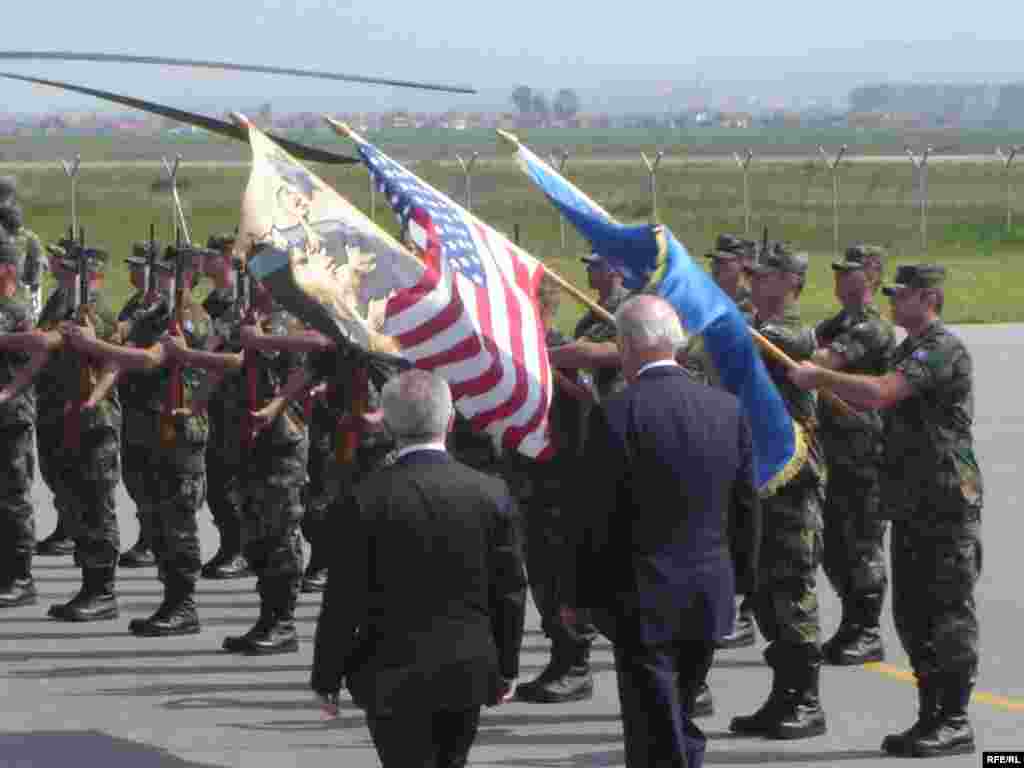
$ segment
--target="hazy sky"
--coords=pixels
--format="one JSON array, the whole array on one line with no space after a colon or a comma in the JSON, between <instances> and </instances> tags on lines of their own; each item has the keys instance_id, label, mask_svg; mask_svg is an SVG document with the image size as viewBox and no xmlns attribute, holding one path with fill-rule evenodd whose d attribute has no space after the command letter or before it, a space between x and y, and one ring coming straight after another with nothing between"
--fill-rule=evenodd
<instances>
[{"instance_id":1,"label":"hazy sky","mask_svg":"<svg viewBox=\"0 0 1024 768\"><path fill-rule=\"evenodd\" d=\"M579 88L586 108L591 91L627 89L626 83L692 83L699 73L711 82L756 80L781 93L828 88L836 72L854 76L852 80L1024 79L1024 2L985 0L953 4L865 0L827 3L798 0L771 3L631 1L627 3L527 0L502 3L363 0L206 0L130 1L126 0L4 2L5 49L80 50L231 60L237 62L326 69L340 72L469 84L485 92L477 98L317 81L127 65L0 61L0 70L64 80L167 102L186 108L239 109L269 99L277 110L440 109L505 104L513 86L523 83L544 89ZM77 107L104 108L97 100L0 80L0 108L15 112Z\"/></svg>"}]
</instances>

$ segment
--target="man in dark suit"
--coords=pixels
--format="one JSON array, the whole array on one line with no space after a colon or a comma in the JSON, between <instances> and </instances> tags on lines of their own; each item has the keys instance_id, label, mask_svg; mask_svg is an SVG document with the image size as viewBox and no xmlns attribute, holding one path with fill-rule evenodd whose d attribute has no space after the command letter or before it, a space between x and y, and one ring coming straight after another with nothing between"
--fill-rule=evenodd
<instances>
[{"instance_id":1,"label":"man in dark suit","mask_svg":"<svg viewBox=\"0 0 1024 768\"><path fill-rule=\"evenodd\" d=\"M599 630L613 642L618 681L628 768L702 766L706 739L688 712L697 689L711 664L716 642L733 629L735 593L753 591L760 533L759 505L740 522L729 519L736 495L749 495L754 479L750 431L736 397L692 381L673 358L685 339L674 309L661 298L645 295L628 300L616 314L623 369L630 386L606 400L594 413L585 451L588 481L585 500L577 509L575 563L567 576L567 605L562 620L573 620L578 610L589 609Z\"/></svg>"},{"instance_id":2,"label":"man in dark suit","mask_svg":"<svg viewBox=\"0 0 1024 768\"><path fill-rule=\"evenodd\" d=\"M452 427L454 412L448 384L430 372L411 370L389 381L382 390L383 418L399 449L393 463L368 477L356 491L358 515L342 523L334 539L337 549L317 626L311 685L329 712L336 704L343 677L356 705L365 711L371 735L384 767L413 765L464 766L477 732L481 706L502 703L514 688L523 630L526 585L516 507L505 483L454 461L445 451L444 438Z\"/></svg>"}]
</instances>

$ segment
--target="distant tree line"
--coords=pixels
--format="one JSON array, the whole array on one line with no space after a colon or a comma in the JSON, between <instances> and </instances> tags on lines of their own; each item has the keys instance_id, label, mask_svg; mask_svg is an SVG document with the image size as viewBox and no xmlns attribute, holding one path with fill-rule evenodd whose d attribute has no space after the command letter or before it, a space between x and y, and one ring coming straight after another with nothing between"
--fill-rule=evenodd
<instances>
[{"instance_id":1,"label":"distant tree line","mask_svg":"<svg viewBox=\"0 0 1024 768\"><path fill-rule=\"evenodd\" d=\"M543 119L548 119L553 116L559 119L570 119L578 113L580 108L579 97L575 90L566 88L560 89L550 101L546 94L540 90L521 85L512 92L511 101L521 115L531 115Z\"/></svg>"}]
</instances>

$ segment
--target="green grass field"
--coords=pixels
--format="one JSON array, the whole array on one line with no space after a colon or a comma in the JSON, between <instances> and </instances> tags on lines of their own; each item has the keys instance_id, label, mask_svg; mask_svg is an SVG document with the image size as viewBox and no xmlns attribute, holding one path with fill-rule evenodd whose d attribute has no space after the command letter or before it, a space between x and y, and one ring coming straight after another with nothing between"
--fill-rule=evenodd
<instances>
[{"instance_id":1,"label":"green grass field","mask_svg":"<svg viewBox=\"0 0 1024 768\"><path fill-rule=\"evenodd\" d=\"M922 253L913 171L907 163L854 163L842 170L840 242L860 240L883 244L891 250L890 274L896 263L926 258L946 264L951 271L945 311L950 322L1003 322L1024 320L1024 189L1012 233L1005 232L1006 196L1002 167L994 163L935 163L929 171L928 254ZM832 310L832 179L821 162L802 163L755 163L750 167L751 235L757 237L766 225L771 238L789 239L811 252L812 268L802 302L806 318L814 321ZM118 306L129 294L123 261L133 240L146 238L152 221L164 242L172 233L171 203L158 165L89 167L87 159L79 177L79 216L89 242L109 247L115 260L107 284L112 301ZM563 249L557 213L509 159L484 158L473 173L474 212L510 236L518 229L522 245L577 285L586 285L578 258L586 246L568 225ZM658 205L661 216L697 259L706 251L719 231L744 232L741 175L730 163L696 161L666 165L658 173ZM234 229L248 168L188 163L179 170L180 191L194 240L204 242L209 234ZM650 213L647 173L640 163L592 162L566 169L580 187L622 221L643 221ZM59 167L15 169L28 224L46 241L56 240L69 224L70 186ZM370 199L366 170L355 167L313 169L348 199L369 213ZM464 194L462 173L453 161L433 160L415 163L414 170L433 185L461 201ZM394 219L379 196L376 202L376 221L395 232ZM567 297L560 319L568 327L581 311Z\"/></svg>"}]
</instances>

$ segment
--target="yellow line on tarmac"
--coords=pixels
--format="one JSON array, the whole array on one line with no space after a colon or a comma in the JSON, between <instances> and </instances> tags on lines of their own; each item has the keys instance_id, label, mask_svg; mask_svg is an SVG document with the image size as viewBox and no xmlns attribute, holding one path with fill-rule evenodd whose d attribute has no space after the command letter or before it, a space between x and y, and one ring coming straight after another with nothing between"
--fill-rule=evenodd
<instances>
[{"instance_id":1,"label":"yellow line on tarmac","mask_svg":"<svg viewBox=\"0 0 1024 768\"><path fill-rule=\"evenodd\" d=\"M1024 712L1024 700L1010 698L986 692L976 692L972 696L972 702L988 704L1007 711ZM912 672L886 663L877 662L865 664L864 667L878 672L886 676L906 682L915 683L916 679Z\"/></svg>"}]
</instances>

